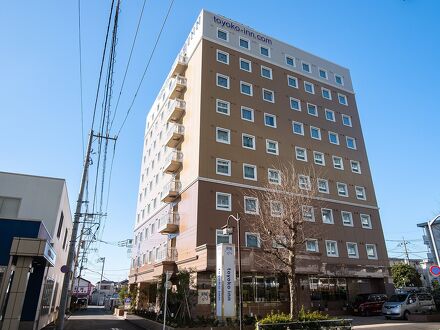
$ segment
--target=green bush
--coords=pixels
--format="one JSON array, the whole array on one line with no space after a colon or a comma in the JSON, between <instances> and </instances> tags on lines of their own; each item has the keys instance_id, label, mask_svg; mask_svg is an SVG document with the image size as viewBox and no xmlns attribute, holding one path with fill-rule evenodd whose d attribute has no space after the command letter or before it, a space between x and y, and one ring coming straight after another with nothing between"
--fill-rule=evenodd
<instances>
[{"instance_id":1,"label":"green bush","mask_svg":"<svg viewBox=\"0 0 440 330\"><path fill-rule=\"evenodd\" d=\"M271 313L264 318L259 321L258 323L262 325L267 324L279 324L278 326L274 325L269 328L272 330L284 330L286 325L282 325L286 323L292 322L292 318L288 314L280 313L282 314L277 314Z\"/></svg>"},{"instance_id":2,"label":"green bush","mask_svg":"<svg viewBox=\"0 0 440 330\"><path fill-rule=\"evenodd\" d=\"M334 318L330 316L319 311L305 311L303 305L301 309L299 312L298 317L298 321L310 321L325 320L329 320L334 319Z\"/></svg>"}]
</instances>

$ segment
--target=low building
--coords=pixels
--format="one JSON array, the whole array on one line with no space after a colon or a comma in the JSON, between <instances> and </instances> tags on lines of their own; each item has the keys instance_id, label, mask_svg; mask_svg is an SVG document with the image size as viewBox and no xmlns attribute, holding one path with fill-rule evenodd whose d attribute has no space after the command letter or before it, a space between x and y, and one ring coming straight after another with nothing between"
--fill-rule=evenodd
<instances>
[{"instance_id":1,"label":"low building","mask_svg":"<svg viewBox=\"0 0 440 330\"><path fill-rule=\"evenodd\" d=\"M73 289L72 296L78 298L87 298L90 300L94 287L94 285L89 281L83 278L79 277L77 277L74 281L73 285Z\"/></svg>"},{"instance_id":2,"label":"low building","mask_svg":"<svg viewBox=\"0 0 440 330\"><path fill-rule=\"evenodd\" d=\"M440 262L440 215L436 216L436 217L429 221L417 224L417 228L418 227L423 229L423 240L428 249L427 258L429 262L435 263L439 266Z\"/></svg>"}]
</instances>

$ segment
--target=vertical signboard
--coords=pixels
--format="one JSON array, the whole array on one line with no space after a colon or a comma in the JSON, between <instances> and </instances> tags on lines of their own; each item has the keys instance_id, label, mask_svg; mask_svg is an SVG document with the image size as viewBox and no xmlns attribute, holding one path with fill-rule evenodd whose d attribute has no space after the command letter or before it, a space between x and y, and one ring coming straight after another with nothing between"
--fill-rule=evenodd
<instances>
[{"instance_id":1,"label":"vertical signboard","mask_svg":"<svg viewBox=\"0 0 440 330\"><path fill-rule=\"evenodd\" d=\"M222 314L223 300L222 293L223 289L222 284L222 266L223 260L222 245L224 244L220 244L216 246L216 313L217 317L222 317L223 312Z\"/></svg>"},{"instance_id":2,"label":"vertical signboard","mask_svg":"<svg viewBox=\"0 0 440 330\"><path fill-rule=\"evenodd\" d=\"M236 317L235 294L235 246L232 244L226 244L222 243L222 244L217 245L217 252L216 259L217 263L216 268L216 284L217 282L216 291L216 309L218 317Z\"/></svg>"}]
</instances>

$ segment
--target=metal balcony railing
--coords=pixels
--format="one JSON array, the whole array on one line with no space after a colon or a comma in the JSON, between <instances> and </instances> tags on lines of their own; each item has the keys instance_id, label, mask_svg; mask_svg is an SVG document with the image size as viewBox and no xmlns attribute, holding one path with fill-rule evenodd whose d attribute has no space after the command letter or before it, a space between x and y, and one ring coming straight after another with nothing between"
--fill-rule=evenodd
<instances>
[{"instance_id":1,"label":"metal balcony railing","mask_svg":"<svg viewBox=\"0 0 440 330\"><path fill-rule=\"evenodd\" d=\"M165 214L160 218L158 231L163 234L174 233L178 231L179 229L180 217L178 213L172 211L172 212Z\"/></svg>"},{"instance_id":2,"label":"metal balcony railing","mask_svg":"<svg viewBox=\"0 0 440 330\"><path fill-rule=\"evenodd\" d=\"M172 69L172 76L180 75L184 73L186 69L188 64L188 60L187 56L179 54L173 64Z\"/></svg>"},{"instance_id":3,"label":"metal balcony railing","mask_svg":"<svg viewBox=\"0 0 440 330\"><path fill-rule=\"evenodd\" d=\"M178 99L173 99L175 100L170 100L165 111L165 118L166 116L168 122L177 122L179 121L186 110L186 103L184 100Z\"/></svg>"},{"instance_id":4,"label":"metal balcony railing","mask_svg":"<svg viewBox=\"0 0 440 330\"><path fill-rule=\"evenodd\" d=\"M168 203L173 201L176 199L180 192L181 187L181 183L180 180L174 179L169 182L165 184L163 191L163 196L162 201Z\"/></svg>"},{"instance_id":5,"label":"metal balcony railing","mask_svg":"<svg viewBox=\"0 0 440 330\"><path fill-rule=\"evenodd\" d=\"M177 256L178 256L176 248L164 247L158 251L157 260L155 261L177 261Z\"/></svg>"},{"instance_id":6,"label":"metal balcony railing","mask_svg":"<svg viewBox=\"0 0 440 330\"><path fill-rule=\"evenodd\" d=\"M175 99L180 97L186 91L187 85L187 79L184 77L178 75L175 77L170 79L169 84L169 99Z\"/></svg>"},{"instance_id":7,"label":"metal balcony railing","mask_svg":"<svg viewBox=\"0 0 440 330\"><path fill-rule=\"evenodd\" d=\"M164 169L163 171L168 174L170 174L175 173L179 171L182 165L183 159L183 154L181 151L173 150L168 154L166 155Z\"/></svg>"},{"instance_id":8,"label":"metal balcony railing","mask_svg":"<svg viewBox=\"0 0 440 330\"><path fill-rule=\"evenodd\" d=\"M171 148L175 148L182 142L185 130L183 125L172 123L174 124L170 124L170 126L166 133L166 145Z\"/></svg>"}]
</instances>

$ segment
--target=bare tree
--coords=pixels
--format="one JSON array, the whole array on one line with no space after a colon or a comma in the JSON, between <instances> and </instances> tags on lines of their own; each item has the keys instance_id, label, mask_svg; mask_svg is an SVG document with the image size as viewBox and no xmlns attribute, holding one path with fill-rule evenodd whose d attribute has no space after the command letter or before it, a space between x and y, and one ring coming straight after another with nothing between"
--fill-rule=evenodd
<instances>
[{"instance_id":1,"label":"bare tree","mask_svg":"<svg viewBox=\"0 0 440 330\"><path fill-rule=\"evenodd\" d=\"M250 204L246 207L254 207L259 212L256 216L248 219L248 225L252 227L259 233L261 246L263 253L264 261L277 271L287 275L290 295L290 317L297 317L298 312L297 305L296 275L297 255L304 248L307 238L314 234L312 226L307 226L308 218L313 218L313 207L317 207L319 203L316 173L312 167L304 169L298 174L293 164L275 166L269 174L268 182L258 190L249 190L246 194L254 198L244 202Z\"/></svg>"}]
</instances>

